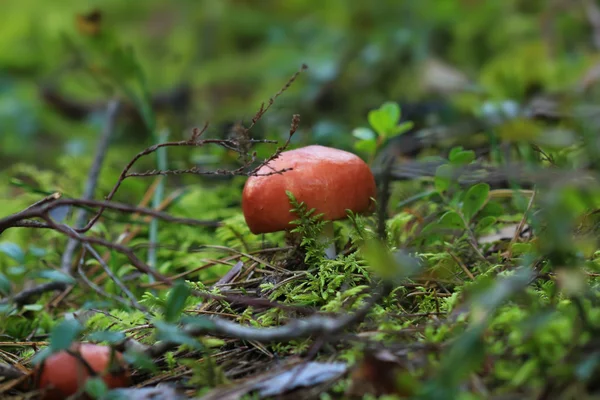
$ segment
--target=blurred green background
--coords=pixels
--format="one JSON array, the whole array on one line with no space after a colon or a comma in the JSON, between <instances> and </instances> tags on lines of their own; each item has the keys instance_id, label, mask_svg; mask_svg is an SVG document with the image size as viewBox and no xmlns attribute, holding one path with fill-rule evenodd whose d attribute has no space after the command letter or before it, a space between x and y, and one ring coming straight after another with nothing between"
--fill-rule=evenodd
<instances>
[{"instance_id":1,"label":"blurred green background","mask_svg":"<svg viewBox=\"0 0 600 400\"><path fill-rule=\"evenodd\" d=\"M301 114L301 123L293 145L318 143L352 150L355 141L351 130L367 125L366 114L386 101L400 102L404 119L414 120L416 129L453 123L460 118L476 118L490 101L524 103L540 92L552 93L577 87L598 58L594 46L594 34L584 2L528 0L422 0L416 1L382 0L375 2L330 0L321 3L302 1L162 1L126 2L117 0L42 2L35 0L3 1L0 21L0 165L13 176L32 166L59 171L75 164L83 179L103 125L106 102L116 96L127 102L112 140L106 168L121 168L133 154L163 137L178 141L188 136L192 128L211 122L207 137L226 137L235 123L248 124L262 102L268 100L304 62L309 68L276 103L252 133L255 138L286 139L292 114ZM235 157L220 149L181 149L169 151L168 167L183 168L206 163L206 169L236 163ZM144 99L155 107L149 122L143 118ZM261 146L258 154L266 156L273 150L273 146ZM146 167L155 168L155 158L147 159Z\"/></svg>"},{"instance_id":2,"label":"blurred green background","mask_svg":"<svg viewBox=\"0 0 600 400\"><path fill-rule=\"evenodd\" d=\"M583 69L594 61L591 29L581 3L526 0L430 0L416 1L382 0L375 2L330 0L320 3L301 1L185 1L168 2L80 1L42 2L34 0L3 1L0 19L0 143L3 169L20 160L52 167L62 155L77 156L92 152L107 98L124 94L116 78L127 79L129 66L117 52L130 52L143 71L149 94L165 98L157 118L159 128L169 128L172 137L183 138L191 127L211 121L213 135L221 134L227 124L251 119L261 102L267 100L303 62L310 68L275 105L256 135L285 136L292 114L301 113L302 121L297 141L350 147L352 129L364 123L367 111L388 100L406 103L405 112L414 110L418 119L429 104L448 103L468 113L488 98L523 100L531 89L557 90L574 84ZM141 125L129 121L114 140L137 150L153 140ZM90 111L71 110L61 101Z\"/></svg>"}]
</instances>

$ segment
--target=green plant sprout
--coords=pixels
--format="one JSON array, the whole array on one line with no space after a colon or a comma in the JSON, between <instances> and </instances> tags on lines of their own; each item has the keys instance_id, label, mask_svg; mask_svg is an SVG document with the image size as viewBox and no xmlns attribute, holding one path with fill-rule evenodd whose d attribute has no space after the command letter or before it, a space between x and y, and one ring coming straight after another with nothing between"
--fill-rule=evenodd
<instances>
[{"instance_id":1,"label":"green plant sprout","mask_svg":"<svg viewBox=\"0 0 600 400\"><path fill-rule=\"evenodd\" d=\"M353 130L352 135L359 140L354 145L354 149L367 153L371 163L379 150L388 140L401 135L412 129L414 125L412 121L408 121L398 124L401 117L401 108L397 103L391 102L386 102L377 109L371 110L368 114L368 120L371 127L360 127Z\"/></svg>"}]
</instances>

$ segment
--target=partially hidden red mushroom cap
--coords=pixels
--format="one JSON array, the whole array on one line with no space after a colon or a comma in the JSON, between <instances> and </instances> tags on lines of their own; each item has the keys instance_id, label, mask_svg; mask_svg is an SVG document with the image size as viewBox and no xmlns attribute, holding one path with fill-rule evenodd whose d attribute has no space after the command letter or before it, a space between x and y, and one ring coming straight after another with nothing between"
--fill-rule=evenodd
<instances>
[{"instance_id":1,"label":"partially hidden red mushroom cap","mask_svg":"<svg viewBox=\"0 0 600 400\"><path fill-rule=\"evenodd\" d=\"M274 232L291 228L290 222L298 217L290 211L291 206L285 191L292 192L298 202L304 202L309 209L314 208L317 214L322 213L325 220L336 220L346 218L347 208L355 213L364 213L372 211L372 200L376 194L376 186L374 177L368 165L359 157L347 151L316 145L312 145L303 148L282 152L279 157L259 169L258 173L263 174L288 168L293 170L267 176L252 176L246 182L243 193L242 207L247 225L254 234Z\"/></svg>"},{"instance_id":2,"label":"partially hidden red mushroom cap","mask_svg":"<svg viewBox=\"0 0 600 400\"><path fill-rule=\"evenodd\" d=\"M47 389L43 397L44 400L63 399L74 394L85 385L85 381L91 376L90 371L77 357L65 351L61 351L50 356L36 368L37 382L39 389ZM124 363L121 353L116 352L113 366L116 370L110 370L111 352L111 347L87 343L75 343L71 349L75 352L79 352L80 356L88 365L91 369L101 377L109 389L128 387L131 383L129 371Z\"/></svg>"}]
</instances>

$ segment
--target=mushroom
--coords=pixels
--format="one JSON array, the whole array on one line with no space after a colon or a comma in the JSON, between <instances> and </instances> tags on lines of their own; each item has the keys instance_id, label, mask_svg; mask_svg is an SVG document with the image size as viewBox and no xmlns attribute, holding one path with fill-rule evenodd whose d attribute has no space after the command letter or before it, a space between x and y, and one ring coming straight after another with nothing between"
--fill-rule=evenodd
<instances>
[{"instance_id":1,"label":"mushroom","mask_svg":"<svg viewBox=\"0 0 600 400\"><path fill-rule=\"evenodd\" d=\"M292 229L290 222L298 217L291 212L286 190L291 192L298 202L304 202L309 209L314 208L317 214L322 213L326 224L319 240L330 241L325 253L327 258L332 259L336 257L336 251L334 239L333 221L347 218L346 209L358 214L372 211L372 199L376 193L375 179L368 165L357 155L343 150L317 145L309 146L282 152L279 156L260 168L256 173L263 174L290 168L291 170L275 174L249 177L244 187L242 199L242 207L247 225L252 233L257 234L274 232Z\"/></svg>"},{"instance_id":2,"label":"mushroom","mask_svg":"<svg viewBox=\"0 0 600 400\"><path fill-rule=\"evenodd\" d=\"M76 393L84 387L86 380L90 377L92 370L101 377L109 389L125 387L131 385L130 376L120 352L114 352L113 363L111 363L111 347L93 344L83 344L79 343L71 346L71 352L61 351L51 355L36 367L36 381L38 389L47 389L42 398L46 400L63 399ZM81 361L84 360L87 366Z\"/></svg>"}]
</instances>

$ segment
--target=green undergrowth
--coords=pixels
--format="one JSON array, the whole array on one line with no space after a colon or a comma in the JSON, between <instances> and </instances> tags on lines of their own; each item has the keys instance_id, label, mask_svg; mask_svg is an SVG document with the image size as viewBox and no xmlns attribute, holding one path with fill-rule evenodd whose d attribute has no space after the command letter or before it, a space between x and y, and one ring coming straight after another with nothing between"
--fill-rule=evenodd
<instances>
[{"instance_id":1,"label":"green undergrowth","mask_svg":"<svg viewBox=\"0 0 600 400\"><path fill-rule=\"evenodd\" d=\"M485 182L463 187L448 177L447 170L475 162L472 152L457 147L425 188L422 198L399 210L385 221L386 235L382 240L377 235L377 215L349 215L346 220L334 222L339 256L331 261L322 255L327 244L318 239L325 221L289 194L290 207L298 217L289 234L252 235L247 228L238 202L241 179L233 187L204 185L185 188L169 210L183 216L222 220L222 227L191 227L160 222L159 272L174 275L238 254L239 258L226 264L216 264L187 275L172 289L153 290L127 284L148 312L126 308L77 286L72 291L85 300L48 309L42 305L52 296L47 295L20 310L4 307L0 333L14 340L24 340L32 334L43 337L65 322L55 314L87 310L78 338L113 341L132 329L140 342L150 345L162 338L178 341L186 348L195 349L176 326L187 316L197 318L195 310L204 305L218 315L234 315L237 322L254 327L266 328L278 326L292 318L288 312L275 308L261 310L222 302L203 301L189 294L190 289L213 294L236 294L257 296L290 305L310 307L327 314L354 311L371 296L372 283L382 280L393 282L393 291L372 307L363 322L350 329L349 333L372 332L365 341L356 337L335 344L336 353L322 349L322 358L334 357L359 366L365 350L374 346L405 347L403 362L395 367L402 390L421 398L439 398L441 392L454 393L453 398L486 398L460 387L476 375L488 390L498 395L519 392L533 393L546 390L549 377L573 393L583 393L597 372L600 355L592 346L600 321L596 273L600 268L600 254L590 242L589 232L595 232L588 204L599 195L592 188L583 196L569 188L558 194L540 192L541 203L562 210L560 214L533 212L526 197L514 190L509 197L499 195ZM52 232L19 231L13 242L3 241L0 272L4 283L3 290L15 291L35 272L39 280L60 278L60 273L49 266L58 262L58 251L49 250L48 243L56 243L58 249L65 240ZM199 367L169 351L155 367L138 359L138 365L152 370L184 365L192 367L192 381L205 389L227 381L224 367L210 357L233 346L222 340L207 337L200 340L205 362ZM211 286L239 260L262 270L259 281L233 290ZM483 243L481 239L524 219L537 234L530 240L507 237ZM305 354L311 347L311 340L301 339L265 345L267 350L280 356ZM118 228L129 222L116 214L95 227L94 235L115 239ZM134 270L121 255L111 251L108 265L119 278L126 279ZM411 183L393 185L394 193L415 193L419 188ZM344 378L332 390L332 395L347 390L352 380ZM123 295L113 281L102 285L105 293ZM54 181L51 173L34 174L40 183ZM145 225L130 245L144 244ZM25 360L34 354L31 349L16 351ZM19 243L34 243L36 236L43 251ZM287 245L271 253L262 253L260 249ZM287 275L268 269L267 264L285 269ZM565 246L548 246L566 238L570 241ZM84 268L99 264L89 259ZM31 194L24 194L21 201L30 200Z\"/></svg>"}]
</instances>

